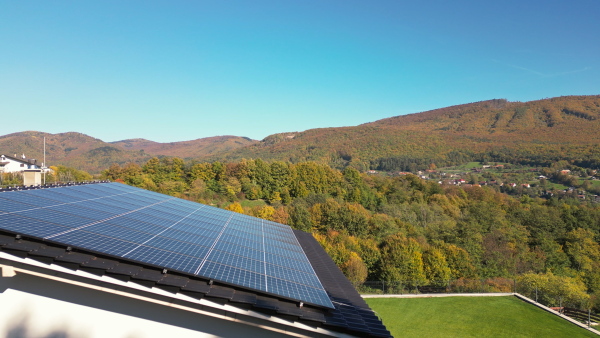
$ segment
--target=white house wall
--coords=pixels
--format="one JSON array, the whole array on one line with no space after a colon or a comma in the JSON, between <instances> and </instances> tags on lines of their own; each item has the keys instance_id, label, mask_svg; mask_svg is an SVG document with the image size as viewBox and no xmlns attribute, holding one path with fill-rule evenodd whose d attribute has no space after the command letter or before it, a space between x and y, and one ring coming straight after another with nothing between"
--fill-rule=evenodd
<instances>
[{"instance_id":1,"label":"white house wall","mask_svg":"<svg viewBox=\"0 0 600 338\"><path fill-rule=\"evenodd\" d=\"M135 338L158 337L164 338L195 337L281 337L282 334L230 321L227 321L157 304L69 284L32 275L18 273L10 277L0 277L0 337L30 337Z\"/></svg>"},{"instance_id":2,"label":"white house wall","mask_svg":"<svg viewBox=\"0 0 600 338\"><path fill-rule=\"evenodd\" d=\"M7 158L8 165L7 163L4 167L4 172L7 173L16 172L20 172L28 168L27 164L22 163L8 159Z\"/></svg>"}]
</instances>

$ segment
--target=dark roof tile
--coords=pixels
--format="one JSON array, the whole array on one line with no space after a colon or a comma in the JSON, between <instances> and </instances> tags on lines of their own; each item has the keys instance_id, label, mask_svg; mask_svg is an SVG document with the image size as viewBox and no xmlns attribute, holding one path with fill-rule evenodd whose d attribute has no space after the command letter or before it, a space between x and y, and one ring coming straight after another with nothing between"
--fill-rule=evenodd
<instances>
[{"instance_id":1,"label":"dark roof tile","mask_svg":"<svg viewBox=\"0 0 600 338\"><path fill-rule=\"evenodd\" d=\"M209 290L206 295L207 297L222 298L229 300L231 300L233 297L235 290L231 288L215 285L211 285L210 289Z\"/></svg>"},{"instance_id":2,"label":"dark roof tile","mask_svg":"<svg viewBox=\"0 0 600 338\"><path fill-rule=\"evenodd\" d=\"M269 297L261 296L257 296L256 298L256 302L255 306L262 309L272 310L275 311L279 309L279 301L276 299Z\"/></svg>"},{"instance_id":3,"label":"dark roof tile","mask_svg":"<svg viewBox=\"0 0 600 338\"><path fill-rule=\"evenodd\" d=\"M236 290L231 300L233 302L248 304L256 304L257 299L257 295L255 293L247 292L239 290Z\"/></svg>"},{"instance_id":4,"label":"dark roof tile","mask_svg":"<svg viewBox=\"0 0 600 338\"><path fill-rule=\"evenodd\" d=\"M4 246L7 244L11 243L15 241L15 237L13 236L0 235L0 247Z\"/></svg>"}]
</instances>

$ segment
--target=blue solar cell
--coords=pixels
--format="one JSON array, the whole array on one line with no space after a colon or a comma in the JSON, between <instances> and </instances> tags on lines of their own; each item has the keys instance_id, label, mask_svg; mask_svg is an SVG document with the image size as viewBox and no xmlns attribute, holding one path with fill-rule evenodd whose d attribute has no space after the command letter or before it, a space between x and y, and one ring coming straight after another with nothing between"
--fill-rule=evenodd
<instances>
[{"instance_id":1,"label":"blue solar cell","mask_svg":"<svg viewBox=\"0 0 600 338\"><path fill-rule=\"evenodd\" d=\"M203 275L218 276L214 279L234 284L247 287L258 290L265 290L265 285L264 283L265 279L263 274L244 269L237 268L209 261L203 266L201 273Z\"/></svg>"},{"instance_id":2,"label":"blue solar cell","mask_svg":"<svg viewBox=\"0 0 600 338\"><path fill-rule=\"evenodd\" d=\"M292 231L288 226L140 189L117 183L62 187L42 190L10 192L0 194L0 227L6 230L42 238L63 244L125 258L167 269L179 271L274 294L284 297L327 307L333 306Z\"/></svg>"},{"instance_id":3,"label":"blue solar cell","mask_svg":"<svg viewBox=\"0 0 600 338\"><path fill-rule=\"evenodd\" d=\"M91 233L83 230L69 232L50 238L50 240L60 243L91 250L116 256L121 256L136 247L138 244L106 236L100 235L96 233Z\"/></svg>"},{"instance_id":4,"label":"blue solar cell","mask_svg":"<svg viewBox=\"0 0 600 338\"><path fill-rule=\"evenodd\" d=\"M30 218L17 214L4 214L0 216L0 227L14 232L18 234L25 234L31 236L41 238L62 231L69 229L68 227L53 223Z\"/></svg>"},{"instance_id":5,"label":"blue solar cell","mask_svg":"<svg viewBox=\"0 0 600 338\"><path fill-rule=\"evenodd\" d=\"M53 201L57 204L64 203L68 203L80 200L74 197L53 192L47 189L39 189L41 190L36 190L22 191L23 194L28 196L39 197Z\"/></svg>"},{"instance_id":6,"label":"blue solar cell","mask_svg":"<svg viewBox=\"0 0 600 338\"><path fill-rule=\"evenodd\" d=\"M130 242L137 243L142 243L152 238L154 234L144 232L121 226L117 226L112 223L107 222L104 222L92 225L91 225L83 229L87 232L123 240Z\"/></svg>"},{"instance_id":7,"label":"blue solar cell","mask_svg":"<svg viewBox=\"0 0 600 338\"><path fill-rule=\"evenodd\" d=\"M5 199L1 199L2 195L0 195L0 214L2 213L6 213L23 210L32 208L36 208L33 205L15 201Z\"/></svg>"},{"instance_id":8,"label":"blue solar cell","mask_svg":"<svg viewBox=\"0 0 600 338\"><path fill-rule=\"evenodd\" d=\"M324 305L329 303L331 304L326 292L323 292L319 289L297 283L293 283L288 281L269 276L267 276L267 284L270 292L277 294L281 294L294 299L301 299L307 303L320 304Z\"/></svg>"},{"instance_id":9,"label":"blue solar cell","mask_svg":"<svg viewBox=\"0 0 600 338\"><path fill-rule=\"evenodd\" d=\"M246 246L242 244L230 245L233 244L223 241L218 241L214 248L215 251L221 251L227 254L236 255L262 261L264 260L264 252L257 248L253 248ZM243 243L250 246L252 243ZM208 258L212 260L212 256Z\"/></svg>"},{"instance_id":10,"label":"blue solar cell","mask_svg":"<svg viewBox=\"0 0 600 338\"><path fill-rule=\"evenodd\" d=\"M31 219L33 221L40 221L57 224L61 225L68 228L73 228L82 226L90 224L93 220L91 219L63 213L51 210L52 209L35 209L33 210L25 211L16 213L13 215L17 215Z\"/></svg>"},{"instance_id":11,"label":"blue solar cell","mask_svg":"<svg viewBox=\"0 0 600 338\"><path fill-rule=\"evenodd\" d=\"M20 194L20 191L14 191L10 192L6 192L2 194L2 198L9 199L15 202L19 202L24 203L30 205L34 207L40 207L53 205L57 203L54 201L43 198L39 198L39 197L22 194Z\"/></svg>"},{"instance_id":12,"label":"blue solar cell","mask_svg":"<svg viewBox=\"0 0 600 338\"><path fill-rule=\"evenodd\" d=\"M216 236L212 238L194 234L187 232L176 230L171 228L162 233L160 236L161 237L173 239L187 242L208 247L210 247L214 243Z\"/></svg>"},{"instance_id":13,"label":"blue solar cell","mask_svg":"<svg viewBox=\"0 0 600 338\"><path fill-rule=\"evenodd\" d=\"M144 246L164 249L164 250L194 257L198 262L198 257L205 257L209 250L208 246L201 245L201 243L196 243L184 241L176 240L159 236L154 238L153 238L144 244Z\"/></svg>"},{"instance_id":14,"label":"blue solar cell","mask_svg":"<svg viewBox=\"0 0 600 338\"><path fill-rule=\"evenodd\" d=\"M87 218L95 220L107 218L114 216L115 215L111 213L106 211L99 210L95 210L90 208L87 208L77 204L58 204L60 205L53 206L46 208L49 210L55 211L67 214L70 214Z\"/></svg>"},{"instance_id":15,"label":"blue solar cell","mask_svg":"<svg viewBox=\"0 0 600 338\"><path fill-rule=\"evenodd\" d=\"M191 273L196 269L197 261L196 257L180 254L175 252L158 249L154 247L150 247L142 246L124 257L126 258L142 262L152 261L157 266L173 270L176 270L184 272Z\"/></svg>"}]
</instances>

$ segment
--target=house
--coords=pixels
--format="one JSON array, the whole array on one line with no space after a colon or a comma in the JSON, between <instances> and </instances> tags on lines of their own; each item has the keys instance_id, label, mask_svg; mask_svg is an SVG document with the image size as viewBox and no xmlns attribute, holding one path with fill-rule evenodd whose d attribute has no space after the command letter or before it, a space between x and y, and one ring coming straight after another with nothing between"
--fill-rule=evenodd
<instances>
[{"instance_id":1,"label":"house","mask_svg":"<svg viewBox=\"0 0 600 338\"><path fill-rule=\"evenodd\" d=\"M101 182L92 184L74 184L0 191L0 235L0 336L123 337L201 337L208 336L231 337L390 337L390 333L360 296L311 234L291 229L284 225L116 183Z\"/></svg>"},{"instance_id":2,"label":"house","mask_svg":"<svg viewBox=\"0 0 600 338\"><path fill-rule=\"evenodd\" d=\"M16 156L11 156L0 154L0 172L7 173L22 172L29 169L41 169L41 167L37 165L37 160L33 159L27 159L24 154L19 158L15 155Z\"/></svg>"}]
</instances>

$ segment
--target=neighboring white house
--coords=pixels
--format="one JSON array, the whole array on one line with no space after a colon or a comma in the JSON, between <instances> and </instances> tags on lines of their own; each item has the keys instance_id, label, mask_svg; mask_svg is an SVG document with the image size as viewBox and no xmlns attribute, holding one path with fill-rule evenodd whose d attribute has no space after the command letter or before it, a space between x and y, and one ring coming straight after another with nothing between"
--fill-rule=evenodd
<instances>
[{"instance_id":1,"label":"neighboring white house","mask_svg":"<svg viewBox=\"0 0 600 338\"><path fill-rule=\"evenodd\" d=\"M22 172L29 169L43 169L37 163L37 159L27 159L24 153L19 159L16 155L14 156L10 156L2 154L0 156L0 172L7 173Z\"/></svg>"}]
</instances>

